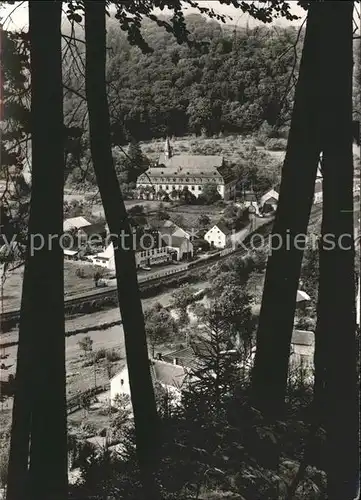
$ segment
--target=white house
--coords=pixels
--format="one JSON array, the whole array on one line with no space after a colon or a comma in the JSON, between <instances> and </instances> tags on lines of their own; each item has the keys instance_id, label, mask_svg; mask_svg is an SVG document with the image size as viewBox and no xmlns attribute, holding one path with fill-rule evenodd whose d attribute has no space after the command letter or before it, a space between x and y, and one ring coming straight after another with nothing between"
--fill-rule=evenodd
<instances>
[{"instance_id":1,"label":"white house","mask_svg":"<svg viewBox=\"0 0 361 500\"><path fill-rule=\"evenodd\" d=\"M166 390L176 399L180 397L180 390L184 383L187 374L187 370L184 366L177 365L175 361L171 363L159 360L150 360L150 369L153 386L157 383L161 385ZM117 395L126 395L130 396L130 388L128 368L127 365L110 380L110 399L112 405Z\"/></svg>"},{"instance_id":2,"label":"white house","mask_svg":"<svg viewBox=\"0 0 361 500\"><path fill-rule=\"evenodd\" d=\"M173 235L171 235L169 239L170 240L167 244L167 248L174 251L176 256L176 260L179 261L188 258L192 258L194 253L193 247L193 243L187 238Z\"/></svg>"},{"instance_id":3,"label":"white house","mask_svg":"<svg viewBox=\"0 0 361 500\"><path fill-rule=\"evenodd\" d=\"M174 155L168 138L164 147L164 152L159 158L157 165L148 169L144 174L140 175L137 181L137 188L140 193L145 190L153 192L153 196L161 192L175 199L178 193L186 188L197 198L201 195L205 184L211 183L216 185L219 194L224 200L233 199L236 186L236 182L230 170L226 168L223 156L209 155Z\"/></svg>"},{"instance_id":4,"label":"white house","mask_svg":"<svg viewBox=\"0 0 361 500\"><path fill-rule=\"evenodd\" d=\"M227 244L230 240L231 232L224 224L220 222L212 227L205 235L204 238L212 247L221 248L225 248Z\"/></svg>"},{"instance_id":5,"label":"white house","mask_svg":"<svg viewBox=\"0 0 361 500\"><path fill-rule=\"evenodd\" d=\"M272 211L277 209L277 206L279 198L279 193L273 189L271 189L261 197L260 203L260 207L263 211L268 212Z\"/></svg>"},{"instance_id":6,"label":"white house","mask_svg":"<svg viewBox=\"0 0 361 500\"><path fill-rule=\"evenodd\" d=\"M296 302L296 307L301 308L306 306L311 300L310 296L305 292L301 290L299 290L297 291Z\"/></svg>"},{"instance_id":7,"label":"white house","mask_svg":"<svg viewBox=\"0 0 361 500\"><path fill-rule=\"evenodd\" d=\"M88 257L89 260L95 265L100 266L112 271L116 270L115 269L114 248L112 243L110 243L104 251L95 255L89 256Z\"/></svg>"},{"instance_id":8,"label":"white house","mask_svg":"<svg viewBox=\"0 0 361 500\"><path fill-rule=\"evenodd\" d=\"M168 219L167 221L153 221L152 226L159 232L160 236L166 245L170 252L174 256L177 261L187 258L192 258L194 252L193 248L193 244L190 240L192 235Z\"/></svg>"}]
</instances>

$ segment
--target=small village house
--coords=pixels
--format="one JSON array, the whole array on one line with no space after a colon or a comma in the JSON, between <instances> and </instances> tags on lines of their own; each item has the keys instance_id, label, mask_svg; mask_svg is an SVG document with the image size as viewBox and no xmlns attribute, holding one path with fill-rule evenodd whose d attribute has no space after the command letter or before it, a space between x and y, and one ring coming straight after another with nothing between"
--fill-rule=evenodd
<instances>
[{"instance_id":1,"label":"small village house","mask_svg":"<svg viewBox=\"0 0 361 500\"><path fill-rule=\"evenodd\" d=\"M167 247L170 251L174 250L174 258L178 261L188 259L192 259L194 252L193 247L193 243L189 239L180 237L181 236L176 236L172 235L167 242Z\"/></svg>"},{"instance_id":2,"label":"small village house","mask_svg":"<svg viewBox=\"0 0 361 500\"><path fill-rule=\"evenodd\" d=\"M64 255L64 259L72 261L73 260L77 260L79 256L79 251L77 250L64 249L63 251Z\"/></svg>"},{"instance_id":3,"label":"small village house","mask_svg":"<svg viewBox=\"0 0 361 500\"><path fill-rule=\"evenodd\" d=\"M299 309L304 309L308 306L311 301L311 299L309 295L305 292L301 290L299 290L297 291L296 302L296 307Z\"/></svg>"},{"instance_id":4,"label":"small village house","mask_svg":"<svg viewBox=\"0 0 361 500\"><path fill-rule=\"evenodd\" d=\"M193 258L194 252L193 244L191 240L191 235L186 231L171 221L167 220L165 221L152 221L151 226L158 231L162 239L163 239L172 255L173 260L179 261Z\"/></svg>"},{"instance_id":5,"label":"small village house","mask_svg":"<svg viewBox=\"0 0 361 500\"><path fill-rule=\"evenodd\" d=\"M222 249L226 247L230 240L231 230L226 227L221 221L215 225L205 234L204 239L213 247Z\"/></svg>"},{"instance_id":6,"label":"small village house","mask_svg":"<svg viewBox=\"0 0 361 500\"><path fill-rule=\"evenodd\" d=\"M155 229L159 231L162 236L164 235L175 236L184 238L191 239L190 233L186 231L182 228L170 220L153 220L150 225Z\"/></svg>"},{"instance_id":7,"label":"small village house","mask_svg":"<svg viewBox=\"0 0 361 500\"><path fill-rule=\"evenodd\" d=\"M279 197L279 193L273 189L271 189L261 197L260 204L260 208L264 213L268 213L276 210L277 208Z\"/></svg>"},{"instance_id":8,"label":"small village house","mask_svg":"<svg viewBox=\"0 0 361 500\"><path fill-rule=\"evenodd\" d=\"M175 401L180 397L180 390L184 383L187 375L187 369L183 366L176 364L175 360L171 363L159 360L150 360L150 369L152 381L155 387L157 383L170 394ZM127 364L123 369L114 376L110 381L110 396L111 404L114 404L114 401L117 395L126 395L130 396L130 388L128 368Z\"/></svg>"},{"instance_id":9,"label":"small village house","mask_svg":"<svg viewBox=\"0 0 361 500\"><path fill-rule=\"evenodd\" d=\"M65 232L78 231L83 228L91 225L91 224L88 220L81 216L77 216L79 217L74 217L65 219L63 223L63 231Z\"/></svg>"},{"instance_id":10,"label":"small village house","mask_svg":"<svg viewBox=\"0 0 361 500\"><path fill-rule=\"evenodd\" d=\"M258 202L256 196L254 192L245 192L242 197L241 200L241 205L243 208L247 208L250 209L250 212L259 215L259 207ZM235 205L238 206L238 204Z\"/></svg>"},{"instance_id":11,"label":"small village house","mask_svg":"<svg viewBox=\"0 0 361 500\"><path fill-rule=\"evenodd\" d=\"M74 250L89 245L93 248L101 247L106 236L106 232L105 223L91 223L82 216L65 219L63 223L63 230L66 235L68 235L69 245L66 242L65 246L70 250Z\"/></svg>"}]
</instances>

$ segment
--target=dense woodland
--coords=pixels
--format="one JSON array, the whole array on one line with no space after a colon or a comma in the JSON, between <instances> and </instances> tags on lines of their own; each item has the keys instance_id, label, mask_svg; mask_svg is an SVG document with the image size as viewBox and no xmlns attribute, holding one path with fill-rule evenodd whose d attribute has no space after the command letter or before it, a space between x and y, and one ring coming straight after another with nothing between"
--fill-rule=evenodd
<instances>
[{"instance_id":1,"label":"dense woodland","mask_svg":"<svg viewBox=\"0 0 361 500\"><path fill-rule=\"evenodd\" d=\"M186 20L192 46L179 45L172 34L148 21L144 22L143 35L153 52L144 55L139 48L130 45L124 32L114 22L109 22L107 41L108 50L107 79L113 144L126 144L130 139L147 140L168 135L182 136L189 133L212 135L226 132L249 133L257 131L264 120L271 125L282 125L289 119L297 64L297 55L301 46L302 36L297 28L274 28L260 27L248 30L224 26L215 21L210 21L199 15L189 15ZM80 97L67 95L65 111L76 109ZM73 62L68 62L71 69L70 80L75 78L76 70ZM78 43L80 60L82 51Z\"/></svg>"}]
</instances>

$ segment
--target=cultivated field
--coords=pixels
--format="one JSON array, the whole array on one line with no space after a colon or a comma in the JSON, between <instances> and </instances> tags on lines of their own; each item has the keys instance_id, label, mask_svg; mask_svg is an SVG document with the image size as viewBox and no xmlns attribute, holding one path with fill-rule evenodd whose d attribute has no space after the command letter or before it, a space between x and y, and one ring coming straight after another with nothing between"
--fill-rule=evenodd
<instances>
[{"instance_id":1,"label":"cultivated field","mask_svg":"<svg viewBox=\"0 0 361 500\"><path fill-rule=\"evenodd\" d=\"M93 278L95 271L95 267L82 261L64 261L64 268L65 290L66 295L92 290L94 289L94 282ZM24 267L23 266L6 272L6 276L4 284L3 297L3 303L4 311L16 309L20 307ZM77 269L82 269L84 274L81 277L77 276Z\"/></svg>"}]
</instances>

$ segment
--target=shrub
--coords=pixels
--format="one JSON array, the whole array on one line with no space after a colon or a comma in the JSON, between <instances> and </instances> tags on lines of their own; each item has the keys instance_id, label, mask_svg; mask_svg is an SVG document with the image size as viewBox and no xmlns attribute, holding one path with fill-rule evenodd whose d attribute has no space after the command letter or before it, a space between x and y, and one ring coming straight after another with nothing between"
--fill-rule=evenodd
<instances>
[{"instance_id":1,"label":"shrub","mask_svg":"<svg viewBox=\"0 0 361 500\"><path fill-rule=\"evenodd\" d=\"M87 420L83 420L81 423L80 428L81 433L87 438L92 437L96 435L96 429L94 425L88 421Z\"/></svg>"},{"instance_id":2,"label":"shrub","mask_svg":"<svg viewBox=\"0 0 361 500\"><path fill-rule=\"evenodd\" d=\"M97 362L102 359L105 359L107 356L107 352L105 348L102 348L97 351L96 351L94 356L95 362Z\"/></svg>"},{"instance_id":3,"label":"shrub","mask_svg":"<svg viewBox=\"0 0 361 500\"><path fill-rule=\"evenodd\" d=\"M118 361L122 359L120 354L114 349L110 350L112 351L107 351L106 355L106 359L109 361L113 362Z\"/></svg>"},{"instance_id":4,"label":"shrub","mask_svg":"<svg viewBox=\"0 0 361 500\"><path fill-rule=\"evenodd\" d=\"M82 365L84 367L88 367L93 365L93 361L92 359L88 359L87 361L86 359Z\"/></svg>"},{"instance_id":5,"label":"shrub","mask_svg":"<svg viewBox=\"0 0 361 500\"><path fill-rule=\"evenodd\" d=\"M284 139L279 138L279 139L272 138L267 140L265 145L267 150L274 151L283 151L286 149L287 145L287 141Z\"/></svg>"}]
</instances>

